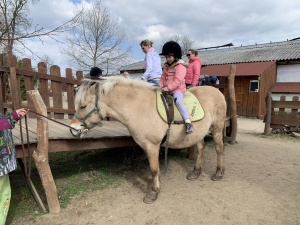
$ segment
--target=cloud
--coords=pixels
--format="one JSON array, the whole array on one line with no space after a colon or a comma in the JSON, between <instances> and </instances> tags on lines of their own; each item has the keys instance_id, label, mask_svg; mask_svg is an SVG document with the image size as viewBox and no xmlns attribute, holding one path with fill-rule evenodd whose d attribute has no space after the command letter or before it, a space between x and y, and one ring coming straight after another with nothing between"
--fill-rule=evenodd
<instances>
[{"instance_id":1,"label":"cloud","mask_svg":"<svg viewBox=\"0 0 300 225\"><path fill-rule=\"evenodd\" d=\"M149 2L149 0L102 0L102 2L107 8L113 18L117 19L121 27L127 35L128 41L133 46L132 57L137 60L142 60L144 57L139 45L140 41L144 39L151 39L154 43L154 47L159 51L164 41L173 35L185 35L190 37L195 43L195 48L208 47L226 44L231 42L236 46L282 41L300 36L298 21L300 13L300 0L291 0L284 2L280 0L247 0L243 1L235 0L229 0L225 1L221 0L212 1L202 0L191 0L187 1L179 0L162 0ZM74 15L79 5L85 4L89 6L90 2L59 0L55 0L49 1L43 0L32 7L30 16L35 24L39 24L44 27L52 28L66 21ZM60 58L60 54L55 43L50 41L49 43L45 41L40 50L51 54L55 61L65 59ZM35 50L39 51L38 46ZM35 45L32 42L30 46Z\"/></svg>"}]
</instances>

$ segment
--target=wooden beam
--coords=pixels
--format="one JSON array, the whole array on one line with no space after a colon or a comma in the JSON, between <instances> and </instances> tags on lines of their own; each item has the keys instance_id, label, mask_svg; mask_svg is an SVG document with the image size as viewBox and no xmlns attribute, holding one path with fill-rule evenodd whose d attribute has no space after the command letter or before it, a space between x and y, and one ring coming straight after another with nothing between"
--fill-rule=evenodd
<instances>
[{"instance_id":1,"label":"wooden beam","mask_svg":"<svg viewBox=\"0 0 300 225\"><path fill-rule=\"evenodd\" d=\"M271 132L270 126L271 122L271 111L272 99L271 94L272 93L268 92L266 98L266 106L267 110L266 108L265 124L264 133L265 135L269 135Z\"/></svg>"},{"instance_id":2,"label":"wooden beam","mask_svg":"<svg viewBox=\"0 0 300 225\"><path fill-rule=\"evenodd\" d=\"M37 116L37 137L38 141L37 150L33 152L32 156L35 162L45 191L48 205L50 213L60 213L60 205L58 199L57 191L56 187L51 171L49 164L48 153L49 142L48 141L48 135L49 133L47 119L38 115ZM47 116L47 109L43 101L41 96L37 90L30 90L32 91L27 91L27 95L33 104L35 111L44 116Z\"/></svg>"},{"instance_id":3,"label":"wooden beam","mask_svg":"<svg viewBox=\"0 0 300 225\"><path fill-rule=\"evenodd\" d=\"M235 90L234 83L236 71L236 65L232 65L234 64L230 65L230 73L228 79L228 90L229 94L230 108L229 113L230 111L231 125L231 135L229 143L234 144L236 143L237 130L238 128L237 121L237 108L236 103Z\"/></svg>"}]
</instances>

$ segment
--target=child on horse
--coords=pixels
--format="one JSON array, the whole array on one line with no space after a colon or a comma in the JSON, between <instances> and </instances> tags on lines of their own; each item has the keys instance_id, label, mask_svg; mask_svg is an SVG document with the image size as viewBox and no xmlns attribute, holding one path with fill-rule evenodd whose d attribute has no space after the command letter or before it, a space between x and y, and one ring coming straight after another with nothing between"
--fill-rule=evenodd
<instances>
[{"instance_id":1,"label":"child on horse","mask_svg":"<svg viewBox=\"0 0 300 225\"><path fill-rule=\"evenodd\" d=\"M159 54L166 56L166 62L164 66L163 72L160 80L159 85L162 91L170 92L173 96L177 107L186 124L186 133L189 134L193 132L193 126L190 120L188 111L186 107L183 102L183 97L186 90L185 80L186 72L186 68L184 65L184 61L181 59L182 55L181 47L176 41L170 41L165 43L162 49L162 53Z\"/></svg>"}]
</instances>

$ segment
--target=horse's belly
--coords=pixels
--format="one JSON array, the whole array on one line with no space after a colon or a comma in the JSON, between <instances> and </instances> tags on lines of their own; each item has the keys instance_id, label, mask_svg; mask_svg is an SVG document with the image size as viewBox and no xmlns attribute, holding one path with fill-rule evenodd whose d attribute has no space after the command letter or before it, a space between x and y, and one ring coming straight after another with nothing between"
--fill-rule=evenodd
<instances>
[{"instance_id":1,"label":"horse's belly","mask_svg":"<svg viewBox=\"0 0 300 225\"><path fill-rule=\"evenodd\" d=\"M204 136L202 135L191 133L193 134L187 134L189 135L184 134L176 138L174 137L175 138L170 137L169 146L171 148L177 149L186 148L194 145L203 139L205 135ZM166 141L165 143L161 146L165 146L166 145Z\"/></svg>"}]
</instances>

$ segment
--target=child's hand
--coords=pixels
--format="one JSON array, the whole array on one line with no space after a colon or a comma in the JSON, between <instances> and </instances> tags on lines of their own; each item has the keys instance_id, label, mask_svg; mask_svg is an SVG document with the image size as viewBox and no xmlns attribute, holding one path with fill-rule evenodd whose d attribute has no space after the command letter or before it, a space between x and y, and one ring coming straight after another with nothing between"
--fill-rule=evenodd
<instances>
[{"instance_id":1,"label":"child's hand","mask_svg":"<svg viewBox=\"0 0 300 225\"><path fill-rule=\"evenodd\" d=\"M20 108L22 109L17 109L16 112L18 114L19 118L23 118L27 113L29 110L30 109L26 110L25 108Z\"/></svg>"}]
</instances>

